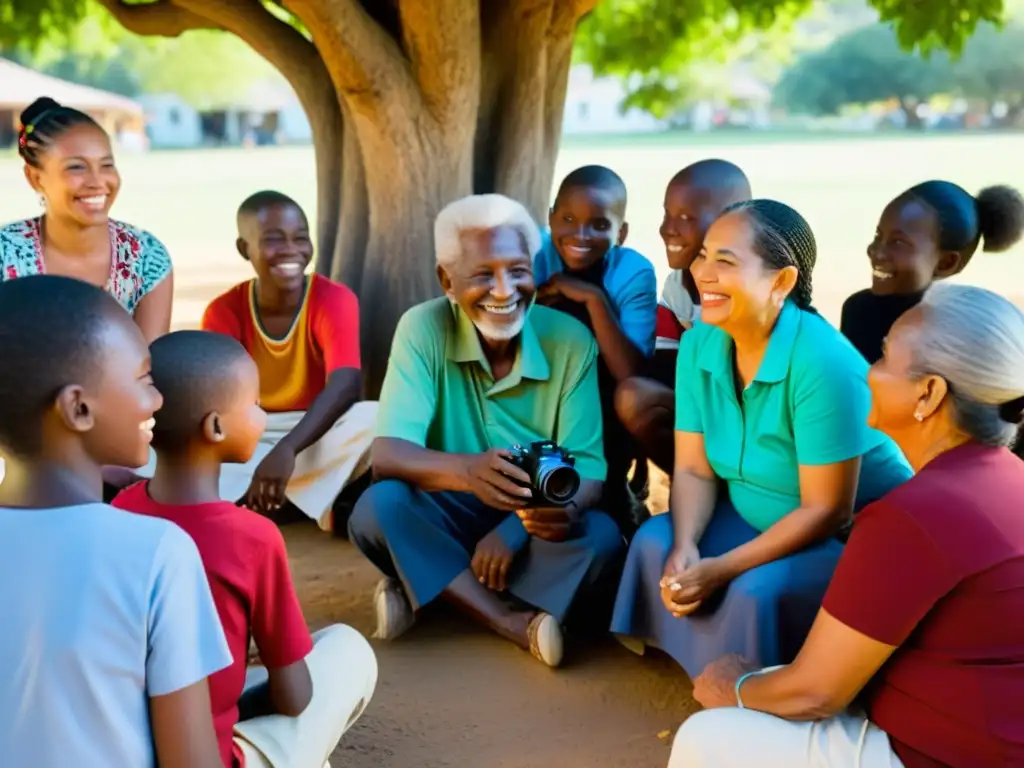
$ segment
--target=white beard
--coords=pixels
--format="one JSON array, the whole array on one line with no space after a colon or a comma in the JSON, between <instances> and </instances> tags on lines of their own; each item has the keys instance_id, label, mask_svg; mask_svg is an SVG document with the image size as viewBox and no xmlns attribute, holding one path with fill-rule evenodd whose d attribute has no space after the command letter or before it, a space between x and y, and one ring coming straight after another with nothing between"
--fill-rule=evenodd
<instances>
[{"instance_id":1,"label":"white beard","mask_svg":"<svg viewBox=\"0 0 1024 768\"><path fill-rule=\"evenodd\" d=\"M473 322L477 329L484 338L493 341L506 341L514 338L520 334L525 323L526 317L526 311L521 309L518 312L518 316L514 322L498 326L492 324L486 320L478 320L474 319Z\"/></svg>"}]
</instances>

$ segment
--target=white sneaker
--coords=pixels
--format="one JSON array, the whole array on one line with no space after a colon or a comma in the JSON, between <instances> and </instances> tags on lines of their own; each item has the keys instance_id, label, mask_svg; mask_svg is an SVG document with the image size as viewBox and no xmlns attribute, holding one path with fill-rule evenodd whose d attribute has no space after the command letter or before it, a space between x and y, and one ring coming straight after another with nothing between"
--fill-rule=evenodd
<instances>
[{"instance_id":1,"label":"white sneaker","mask_svg":"<svg viewBox=\"0 0 1024 768\"><path fill-rule=\"evenodd\" d=\"M379 581L376 587L374 597L374 603L377 624L373 637L377 639L388 640L395 640L413 626L415 622L415 614L400 582L392 578L384 578Z\"/></svg>"}]
</instances>

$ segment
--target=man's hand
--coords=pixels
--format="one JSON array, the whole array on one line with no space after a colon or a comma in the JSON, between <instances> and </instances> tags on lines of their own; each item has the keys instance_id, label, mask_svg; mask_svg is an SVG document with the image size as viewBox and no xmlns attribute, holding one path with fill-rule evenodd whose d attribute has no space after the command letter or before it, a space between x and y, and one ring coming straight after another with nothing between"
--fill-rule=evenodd
<instances>
[{"instance_id":1,"label":"man's hand","mask_svg":"<svg viewBox=\"0 0 1024 768\"><path fill-rule=\"evenodd\" d=\"M296 454L285 442L279 442L263 459L256 468L249 488L245 496L246 505L252 510L265 515L273 513L285 503L285 489L294 471Z\"/></svg>"},{"instance_id":2,"label":"man's hand","mask_svg":"<svg viewBox=\"0 0 1024 768\"><path fill-rule=\"evenodd\" d=\"M494 529L478 542L471 563L471 569L481 584L497 592L503 592L506 588L508 571L512 564L515 554L508 546L500 535L498 529Z\"/></svg>"},{"instance_id":3,"label":"man's hand","mask_svg":"<svg viewBox=\"0 0 1024 768\"><path fill-rule=\"evenodd\" d=\"M508 460L512 456L507 450L493 448L484 453L472 457L464 469L464 479L471 492L481 501L493 508L508 511L515 511L522 507L525 500L531 498L530 479L526 472Z\"/></svg>"},{"instance_id":4,"label":"man's hand","mask_svg":"<svg viewBox=\"0 0 1024 768\"><path fill-rule=\"evenodd\" d=\"M544 507L523 509L517 510L517 514L529 534L541 539L554 542L564 541L570 537L573 524L577 521L576 508L573 503L566 507Z\"/></svg>"},{"instance_id":5,"label":"man's hand","mask_svg":"<svg viewBox=\"0 0 1024 768\"><path fill-rule=\"evenodd\" d=\"M740 677L748 672L754 671L758 668L736 655L728 655L719 658L707 665L700 675L694 680L693 697L706 709L722 707L733 707L738 705L735 689L736 683Z\"/></svg>"},{"instance_id":6,"label":"man's hand","mask_svg":"<svg viewBox=\"0 0 1024 768\"><path fill-rule=\"evenodd\" d=\"M569 301L584 304L599 295L599 289L582 280L560 273L554 275L543 285L537 291L537 301L543 304L549 304L563 298Z\"/></svg>"}]
</instances>

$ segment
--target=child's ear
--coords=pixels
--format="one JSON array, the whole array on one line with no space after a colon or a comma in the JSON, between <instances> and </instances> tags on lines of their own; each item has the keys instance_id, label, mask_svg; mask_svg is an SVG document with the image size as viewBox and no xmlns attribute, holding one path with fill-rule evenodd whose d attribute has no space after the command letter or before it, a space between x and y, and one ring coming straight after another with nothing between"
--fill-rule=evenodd
<instances>
[{"instance_id":1,"label":"child's ear","mask_svg":"<svg viewBox=\"0 0 1024 768\"><path fill-rule=\"evenodd\" d=\"M205 416L202 422L202 430L204 438L211 443L221 443L225 438L225 434L220 415L216 412L211 412Z\"/></svg>"},{"instance_id":2,"label":"child's ear","mask_svg":"<svg viewBox=\"0 0 1024 768\"><path fill-rule=\"evenodd\" d=\"M946 278L954 275L960 272L964 266L964 261L960 253L955 251L944 251L940 253L934 273L934 278Z\"/></svg>"},{"instance_id":3,"label":"child's ear","mask_svg":"<svg viewBox=\"0 0 1024 768\"><path fill-rule=\"evenodd\" d=\"M240 237L236 239L236 248L243 259L250 262L250 259L247 250L247 242L242 238Z\"/></svg>"},{"instance_id":4,"label":"child's ear","mask_svg":"<svg viewBox=\"0 0 1024 768\"><path fill-rule=\"evenodd\" d=\"M78 385L67 385L59 391L54 402L54 406L59 416L68 429L81 433L91 430L94 424L94 417L82 387Z\"/></svg>"},{"instance_id":5,"label":"child's ear","mask_svg":"<svg viewBox=\"0 0 1024 768\"><path fill-rule=\"evenodd\" d=\"M624 221L620 226L617 241L617 246L623 246L628 236L629 228L629 223Z\"/></svg>"}]
</instances>

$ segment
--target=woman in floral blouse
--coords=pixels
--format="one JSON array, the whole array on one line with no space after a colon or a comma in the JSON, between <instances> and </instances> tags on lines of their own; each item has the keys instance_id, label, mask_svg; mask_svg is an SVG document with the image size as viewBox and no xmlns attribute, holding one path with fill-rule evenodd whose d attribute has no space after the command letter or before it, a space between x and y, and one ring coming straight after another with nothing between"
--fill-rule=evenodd
<instances>
[{"instance_id":1,"label":"woman in floral blouse","mask_svg":"<svg viewBox=\"0 0 1024 768\"><path fill-rule=\"evenodd\" d=\"M109 136L89 115L44 97L36 100L21 115L22 128L18 138L19 153L25 163L25 175L44 208L43 215L7 225L0 230L0 281L44 273L71 276L106 289L133 317L149 342L169 331L173 288L172 264L164 245L149 233L108 217L120 187L120 178L113 159Z\"/></svg>"}]
</instances>

